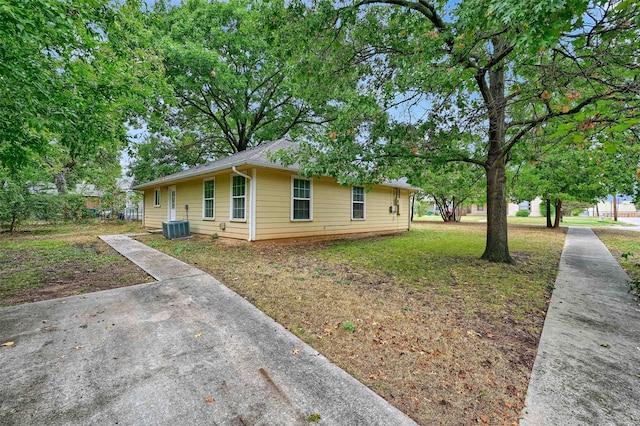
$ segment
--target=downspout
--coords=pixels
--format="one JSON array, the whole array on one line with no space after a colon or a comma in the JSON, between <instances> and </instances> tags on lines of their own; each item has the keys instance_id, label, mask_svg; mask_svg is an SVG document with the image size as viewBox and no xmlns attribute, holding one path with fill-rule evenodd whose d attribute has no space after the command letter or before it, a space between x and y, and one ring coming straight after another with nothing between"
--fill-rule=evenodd
<instances>
[{"instance_id":1,"label":"downspout","mask_svg":"<svg viewBox=\"0 0 640 426\"><path fill-rule=\"evenodd\" d=\"M249 180L250 184L249 192L250 196L249 221L249 235L247 241L254 241L255 237L255 232L254 234L255 226L255 215L254 217L255 209L255 197L254 199L255 191L255 184L253 178L237 170L236 166L232 166L233 172L240 176L244 177L245 179ZM255 168L253 171L255 177Z\"/></svg>"},{"instance_id":2,"label":"downspout","mask_svg":"<svg viewBox=\"0 0 640 426\"><path fill-rule=\"evenodd\" d=\"M257 197L256 195L257 191L256 170L254 167L251 171L251 181L250 194L251 198L250 211L250 235L251 241L256 241L257 210Z\"/></svg>"}]
</instances>

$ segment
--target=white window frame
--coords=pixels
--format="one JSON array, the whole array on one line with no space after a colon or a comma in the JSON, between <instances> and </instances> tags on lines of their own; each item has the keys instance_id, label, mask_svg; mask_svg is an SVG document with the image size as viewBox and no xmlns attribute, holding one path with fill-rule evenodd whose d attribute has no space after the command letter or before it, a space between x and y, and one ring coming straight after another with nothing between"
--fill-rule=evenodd
<instances>
[{"instance_id":1,"label":"white window frame","mask_svg":"<svg viewBox=\"0 0 640 426\"><path fill-rule=\"evenodd\" d=\"M293 175L291 177L291 190L290 213L290 220L293 222L306 222L313 221L313 181L314 180L299 176ZM309 218L299 219L294 219L294 210L295 200L309 200ZM309 198L297 197L294 196L294 186L295 180L305 181L309 182Z\"/></svg>"},{"instance_id":2,"label":"white window frame","mask_svg":"<svg viewBox=\"0 0 640 426\"><path fill-rule=\"evenodd\" d=\"M235 222L247 222L247 179L243 176L235 174L231 175L230 184L230 221ZM244 195L240 196L233 196L233 182L236 177L242 178L244 182ZM240 199L244 199L244 218L234 218L234 199Z\"/></svg>"},{"instance_id":3,"label":"white window frame","mask_svg":"<svg viewBox=\"0 0 640 426\"><path fill-rule=\"evenodd\" d=\"M159 188L154 190L154 207L161 207L161 188L160 190Z\"/></svg>"},{"instance_id":4,"label":"white window frame","mask_svg":"<svg viewBox=\"0 0 640 426\"><path fill-rule=\"evenodd\" d=\"M363 186L352 186L351 189L351 220L355 220L357 221L362 220L366 220L366 194L365 190ZM363 217L361 218L355 218L354 215L354 208L353 208L355 203L362 204ZM357 200L359 201L354 200L354 192L355 188L361 188L362 190L362 200Z\"/></svg>"},{"instance_id":5,"label":"white window frame","mask_svg":"<svg viewBox=\"0 0 640 426\"><path fill-rule=\"evenodd\" d=\"M215 178L208 178L203 180L203 188L202 211L202 220L215 220L216 212L215 205L216 191L216 187ZM206 185L209 181L213 183L213 197L207 198L206 195ZM213 215L210 217L206 216L206 201L212 201L213 207Z\"/></svg>"}]
</instances>

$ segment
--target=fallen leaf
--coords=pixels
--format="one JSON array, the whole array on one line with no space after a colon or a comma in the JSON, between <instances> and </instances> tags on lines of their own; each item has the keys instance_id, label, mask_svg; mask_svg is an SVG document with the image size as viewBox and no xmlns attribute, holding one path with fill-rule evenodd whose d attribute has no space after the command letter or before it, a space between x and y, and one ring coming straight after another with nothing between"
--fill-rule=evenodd
<instances>
[{"instance_id":1,"label":"fallen leaf","mask_svg":"<svg viewBox=\"0 0 640 426\"><path fill-rule=\"evenodd\" d=\"M295 356L296 355L299 353L299 349L295 348L292 350L292 352Z\"/></svg>"},{"instance_id":2,"label":"fallen leaf","mask_svg":"<svg viewBox=\"0 0 640 426\"><path fill-rule=\"evenodd\" d=\"M6 342L0 345L1 346L10 347L8 346L13 346L14 344L14 342L12 341L8 341L10 342Z\"/></svg>"},{"instance_id":3,"label":"fallen leaf","mask_svg":"<svg viewBox=\"0 0 640 426\"><path fill-rule=\"evenodd\" d=\"M214 398L213 398L209 396L205 398L205 402L208 403L213 403L215 401Z\"/></svg>"},{"instance_id":4,"label":"fallen leaf","mask_svg":"<svg viewBox=\"0 0 640 426\"><path fill-rule=\"evenodd\" d=\"M481 414L478 418L478 423L482 422L484 424L489 424L487 416L483 414Z\"/></svg>"},{"instance_id":5,"label":"fallen leaf","mask_svg":"<svg viewBox=\"0 0 640 426\"><path fill-rule=\"evenodd\" d=\"M199 338L203 335L201 333L195 334L194 338L195 337L196 338Z\"/></svg>"}]
</instances>

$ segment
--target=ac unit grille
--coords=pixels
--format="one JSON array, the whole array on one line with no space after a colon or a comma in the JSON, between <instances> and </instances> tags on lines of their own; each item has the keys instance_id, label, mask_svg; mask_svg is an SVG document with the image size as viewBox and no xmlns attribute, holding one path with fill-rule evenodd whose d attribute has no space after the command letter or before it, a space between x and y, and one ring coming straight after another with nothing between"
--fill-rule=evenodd
<instances>
[{"instance_id":1,"label":"ac unit grille","mask_svg":"<svg viewBox=\"0 0 640 426\"><path fill-rule=\"evenodd\" d=\"M189 221L183 220L185 221L178 221L162 222L163 236L167 239L171 239L186 238L190 236Z\"/></svg>"}]
</instances>

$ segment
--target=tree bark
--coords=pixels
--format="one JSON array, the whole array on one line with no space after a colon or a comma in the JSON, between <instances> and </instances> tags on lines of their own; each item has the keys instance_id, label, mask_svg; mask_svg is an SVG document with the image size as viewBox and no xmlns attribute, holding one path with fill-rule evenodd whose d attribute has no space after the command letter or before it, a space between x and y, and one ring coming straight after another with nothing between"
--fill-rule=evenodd
<instances>
[{"instance_id":1,"label":"tree bark","mask_svg":"<svg viewBox=\"0 0 640 426\"><path fill-rule=\"evenodd\" d=\"M551 219L551 200L550 198L546 198L546 227L548 228L552 228L553 226Z\"/></svg>"},{"instance_id":2,"label":"tree bark","mask_svg":"<svg viewBox=\"0 0 640 426\"><path fill-rule=\"evenodd\" d=\"M562 219L562 201L560 198L556 198L555 205L555 219L553 228L559 228L561 219Z\"/></svg>"},{"instance_id":3,"label":"tree bark","mask_svg":"<svg viewBox=\"0 0 640 426\"><path fill-rule=\"evenodd\" d=\"M506 166L507 158L503 150L506 139L506 127L505 110L506 106L505 91L505 72L503 66L497 66L489 71L489 80L487 85L485 73L475 75L480 88L489 119L489 147L485 169L487 177L487 230L485 250L481 258L489 261L503 263L515 263L510 255L508 245L507 204L506 195ZM496 37L492 42L496 52L501 52L505 47L505 43Z\"/></svg>"},{"instance_id":4,"label":"tree bark","mask_svg":"<svg viewBox=\"0 0 640 426\"><path fill-rule=\"evenodd\" d=\"M487 169L487 229L485 250L481 258L487 260L494 262L507 263L515 263L510 255L508 245L507 207L506 196L506 181L505 164L502 162Z\"/></svg>"},{"instance_id":5,"label":"tree bark","mask_svg":"<svg viewBox=\"0 0 640 426\"><path fill-rule=\"evenodd\" d=\"M618 211L617 198L617 194L616 192L613 196L612 204L613 206L613 217L614 221L618 221Z\"/></svg>"}]
</instances>

